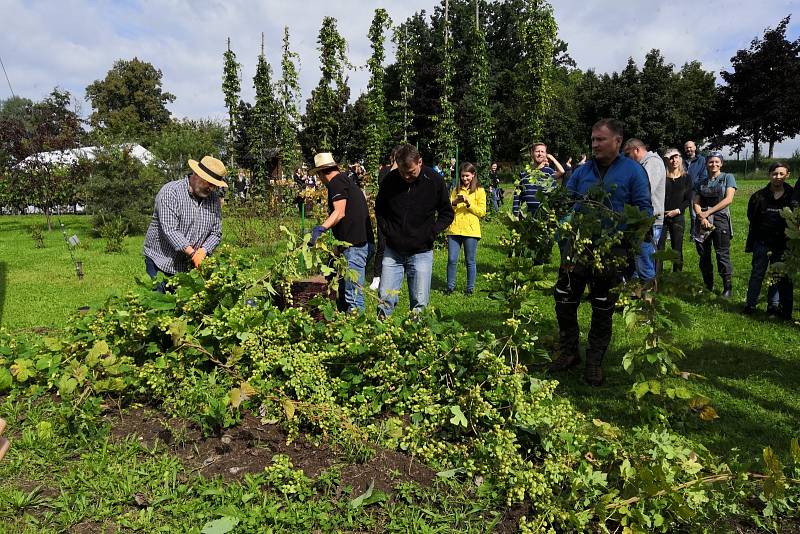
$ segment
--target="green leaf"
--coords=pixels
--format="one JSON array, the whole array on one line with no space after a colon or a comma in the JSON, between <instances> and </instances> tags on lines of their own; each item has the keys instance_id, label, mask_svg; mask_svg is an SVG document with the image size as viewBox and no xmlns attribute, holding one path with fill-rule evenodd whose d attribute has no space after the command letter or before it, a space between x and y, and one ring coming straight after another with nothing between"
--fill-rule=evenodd
<instances>
[{"instance_id":1,"label":"green leaf","mask_svg":"<svg viewBox=\"0 0 800 534\"><path fill-rule=\"evenodd\" d=\"M453 415L450 419L450 423L459 426L466 428L468 423L466 418L459 405L453 405L448 408Z\"/></svg>"},{"instance_id":2,"label":"green leaf","mask_svg":"<svg viewBox=\"0 0 800 534\"><path fill-rule=\"evenodd\" d=\"M368 503L364 502L371 497L373 493L374 485L374 478L365 492L357 497L353 499L348 503L351 508L358 508Z\"/></svg>"},{"instance_id":3,"label":"green leaf","mask_svg":"<svg viewBox=\"0 0 800 534\"><path fill-rule=\"evenodd\" d=\"M172 339L173 346L178 346L186 335L187 331L187 322L184 320L175 320L169 325L168 332Z\"/></svg>"},{"instance_id":4,"label":"green leaf","mask_svg":"<svg viewBox=\"0 0 800 534\"><path fill-rule=\"evenodd\" d=\"M638 402L642 397L647 394L650 390L649 383L645 381L646 382L638 382L633 385L631 390L634 394Z\"/></svg>"},{"instance_id":5,"label":"green leaf","mask_svg":"<svg viewBox=\"0 0 800 534\"><path fill-rule=\"evenodd\" d=\"M8 369L4 367L0 367L0 393L10 389L13 383L13 378L11 373Z\"/></svg>"},{"instance_id":6,"label":"green leaf","mask_svg":"<svg viewBox=\"0 0 800 534\"><path fill-rule=\"evenodd\" d=\"M438 477L445 479L453 478L458 473L464 472L464 468L458 467L460 468L455 468L438 472L436 473Z\"/></svg>"},{"instance_id":7,"label":"green leaf","mask_svg":"<svg viewBox=\"0 0 800 534\"><path fill-rule=\"evenodd\" d=\"M109 354L110 352L109 346L105 340L96 341L94 345L87 355L86 361L85 362L88 367L92 368L98 364L101 357Z\"/></svg>"},{"instance_id":8,"label":"green leaf","mask_svg":"<svg viewBox=\"0 0 800 534\"><path fill-rule=\"evenodd\" d=\"M200 534L225 534L233 530L239 524L239 519L232 517L226 516L219 519L206 523L202 529Z\"/></svg>"},{"instance_id":9,"label":"green leaf","mask_svg":"<svg viewBox=\"0 0 800 534\"><path fill-rule=\"evenodd\" d=\"M36 426L38 438L42 440L47 440L52 439L53 435L54 435L52 423L48 421L40 421Z\"/></svg>"},{"instance_id":10,"label":"green leaf","mask_svg":"<svg viewBox=\"0 0 800 534\"><path fill-rule=\"evenodd\" d=\"M61 377L58 383L58 388L59 394L63 397L68 397L72 395L78 384L76 379L64 373Z\"/></svg>"},{"instance_id":11,"label":"green leaf","mask_svg":"<svg viewBox=\"0 0 800 534\"><path fill-rule=\"evenodd\" d=\"M44 340L45 347L49 350L54 352L58 352L62 350L63 346L62 342L56 338L45 337Z\"/></svg>"},{"instance_id":12,"label":"green leaf","mask_svg":"<svg viewBox=\"0 0 800 534\"><path fill-rule=\"evenodd\" d=\"M795 464L800 464L800 445L797 438L792 438L790 445L791 454ZM0 377L0 391L2 391L2 387L1 383L2 379ZM2 371L0 369L0 374Z\"/></svg>"},{"instance_id":13,"label":"green leaf","mask_svg":"<svg viewBox=\"0 0 800 534\"><path fill-rule=\"evenodd\" d=\"M11 374L15 377L18 382L25 382L36 374L34 363L29 359L16 359L15 362L10 369Z\"/></svg>"}]
</instances>

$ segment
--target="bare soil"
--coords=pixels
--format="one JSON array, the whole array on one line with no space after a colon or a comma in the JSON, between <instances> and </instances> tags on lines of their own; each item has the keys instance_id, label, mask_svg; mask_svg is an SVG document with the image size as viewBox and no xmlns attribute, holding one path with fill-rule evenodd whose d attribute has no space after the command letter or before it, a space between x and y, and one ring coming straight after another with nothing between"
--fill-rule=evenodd
<instances>
[{"instance_id":1,"label":"bare soil","mask_svg":"<svg viewBox=\"0 0 800 534\"><path fill-rule=\"evenodd\" d=\"M196 473L210 478L220 476L229 481L238 480L248 473L259 473L272 463L273 454L283 454L289 457L294 467L301 469L311 478L316 478L325 470L335 465L340 468L342 487L351 486L356 494L363 492L374 481L374 488L390 494L399 482L413 482L429 487L436 478L435 472L408 455L378 447L370 460L362 464L348 463L340 452L325 444L317 445L311 442L302 434L287 444L287 433L277 425L262 424L260 420L251 414L246 414L238 426L228 429L220 436L204 437L198 427L189 421L168 417L156 410L148 408L133 408L107 415L113 438L118 440L134 438L149 449L161 443L180 459L186 469L186 476Z\"/></svg>"}]
</instances>

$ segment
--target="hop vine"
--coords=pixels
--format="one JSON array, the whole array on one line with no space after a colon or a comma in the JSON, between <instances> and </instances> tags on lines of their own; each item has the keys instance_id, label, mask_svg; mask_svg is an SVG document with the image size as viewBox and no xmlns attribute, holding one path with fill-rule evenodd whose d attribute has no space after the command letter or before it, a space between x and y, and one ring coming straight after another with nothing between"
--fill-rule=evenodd
<instances>
[{"instance_id":1,"label":"hop vine","mask_svg":"<svg viewBox=\"0 0 800 534\"><path fill-rule=\"evenodd\" d=\"M385 73L383 64L385 57L385 31L390 28L391 22L388 13L385 9L380 8L375 10L375 14L368 35L372 45L373 53L368 63L371 76L368 87L368 98L367 102L368 116L368 122L366 128L366 168L369 173L376 174L385 148L387 137L387 120L385 106L384 83Z\"/></svg>"},{"instance_id":2,"label":"hop vine","mask_svg":"<svg viewBox=\"0 0 800 534\"><path fill-rule=\"evenodd\" d=\"M227 39L227 49L224 54L224 61L222 85L222 90L224 95L225 105L228 111L228 123L227 142L230 166L233 167L235 163L234 156L234 133L236 129L238 118L238 111L239 95L241 90L240 65L237 61L235 53L230 49L230 38Z\"/></svg>"},{"instance_id":3,"label":"hop vine","mask_svg":"<svg viewBox=\"0 0 800 534\"><path fill-rule=\"evenodd\" d=\"M288 25L284 29L281 65L282 75L277 88L277 96L279 104L277 118L280 150L283 163L291 170L300 164L302 160L302 154L300 153L297 133L300 122L299 101L301 92L300 91L298 69L294 62L300 59L298 54L290 49L289 32Z\"/></svg>"}]
</instances>

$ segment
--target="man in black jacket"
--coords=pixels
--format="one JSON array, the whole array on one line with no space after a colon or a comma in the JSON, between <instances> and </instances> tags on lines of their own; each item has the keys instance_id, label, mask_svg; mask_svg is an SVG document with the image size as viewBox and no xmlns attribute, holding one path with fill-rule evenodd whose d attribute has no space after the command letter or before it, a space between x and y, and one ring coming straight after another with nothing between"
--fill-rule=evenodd
<instances>
[{"instance_id":1,"label":"man in black jacket","mask_svg":"<svg viewBox=\"0 0 800 534\"><path fill-rule=\"evenodd\" d=\"M398 148L395 155L397 167L389 173L380 185L375 205L376 217L380 229L385 238L385 248L379 288L380 297L379 314L384 317L391 315L396 305L404 275L407 279L411 311L419 311L428 305L433 262L433 244L437 235L449 227L454 218L454 212L450 202L447 187L440 175L424 165L421 156L414 146L406 144Z\"/></svg>"}]
</instances>

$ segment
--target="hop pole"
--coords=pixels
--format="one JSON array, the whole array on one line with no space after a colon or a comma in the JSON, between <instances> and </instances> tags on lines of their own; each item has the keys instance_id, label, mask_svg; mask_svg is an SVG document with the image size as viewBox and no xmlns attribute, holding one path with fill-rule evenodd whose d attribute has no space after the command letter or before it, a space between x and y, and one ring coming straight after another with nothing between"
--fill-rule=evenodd
<instances>
[{"instance_id":1,"label":"hop pole","mask_svg":"<svg viewBox=\"0 0 800 534\"><path fill-rule=\"evenodd\" d=\"M76 260L73 250L74 246L78 244L77 236L75 236L75 241L74 245L67 235L65 227L61 218L60 207L56 207L57 217L62 233L63 237L68 249L73 264L75 268L76 275L80 281L84 278L84 274L82 266L82 262Z\"/></svg>"}]
</instances>

